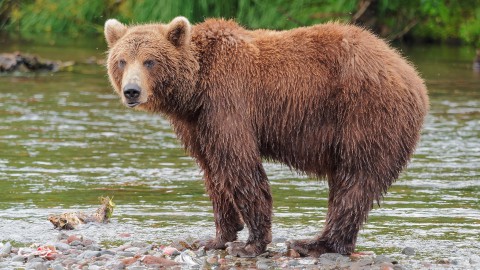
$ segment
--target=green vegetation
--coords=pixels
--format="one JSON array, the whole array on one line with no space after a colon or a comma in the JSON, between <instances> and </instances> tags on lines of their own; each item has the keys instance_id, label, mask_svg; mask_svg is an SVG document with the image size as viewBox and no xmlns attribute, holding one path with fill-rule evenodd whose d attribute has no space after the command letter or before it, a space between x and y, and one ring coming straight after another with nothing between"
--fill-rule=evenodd
<instances>
[{"instance_id":1,"label":"green vegetation","mask_svg":"<svg viewBox=\"0 0 480 270\"><path fill-rule=\"evenodd\" d=\"M207 17L235 18L238 22L250 28L262 28L285 29L333 20L351 22L371 28L380 35L392 40L401 39L440 42L458 42L480 45L480 0L451 1L447 0L299 0L295 1L285 0L262 1L258 0L232 0L228 1L212 0L104 0L98 1L80 0L0 0L0 30L18 33L66 33L73 35L98 33L102 31L104 21L108 18L115 17L125 22L134 23L157 21L166 22L179 15L187 16L192 22L198 22Z\"/></svg>"}]
</instances>

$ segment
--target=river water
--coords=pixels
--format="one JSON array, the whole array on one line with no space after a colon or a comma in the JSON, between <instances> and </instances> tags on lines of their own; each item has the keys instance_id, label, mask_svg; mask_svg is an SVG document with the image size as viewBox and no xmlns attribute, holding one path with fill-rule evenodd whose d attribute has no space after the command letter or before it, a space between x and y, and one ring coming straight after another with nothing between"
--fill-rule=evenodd
<instances>
[{"instance_id":1,"label":"river water","mask_svg":"<svg viewBox=\"0 0 480 270\"><path fill-rule=\"evenodd\" d=\"M106 47L101 39L49 40L38 42L3 39L0 44L0 53L18 51L38 54L45 58L77 61L76 65L69 72L0 75L0 242L10 241L16 246L55 240L57 233L47 219L48 215L76 211L93 212L98 205L98 196L112 196L116 206L111 223L104 225L92 224L76 231L107 246L133 240L167 243L178 237L214 235L214 226L210 203L204 191L201 173L193 160L186 156L171 130L168 122L159 116L133 111L123 107L109 85L105 69L102 65L83 63L88 58L104 59ZM426 122L422 139L410 166L390 189L381 207L374 208L359 237L357 250L385 254L417 266L443 258L464 261L480 253L480 74L471 70L474 49L462 47L419 46L400 48L416 66L426 80L431 101L431 110ZM285 166L270 163L265 165L272 187L274 199L274 237L291 238L313 236L322 226L327 209L327 183L290 172ZM418 253L410 257L400 254L404 247L413 247Z\"/></svg>"}]
</instances>

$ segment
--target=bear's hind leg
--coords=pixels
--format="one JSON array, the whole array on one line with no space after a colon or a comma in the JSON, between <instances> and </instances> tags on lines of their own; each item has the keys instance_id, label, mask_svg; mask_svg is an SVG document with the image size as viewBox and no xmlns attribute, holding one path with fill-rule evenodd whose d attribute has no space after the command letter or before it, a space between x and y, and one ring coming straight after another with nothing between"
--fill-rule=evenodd
<instances>
[{"instance_id":1,"label":"bear's hind leg","mask_svg":"<svg viewBox=\"0 0 480 270\"><path fill-rule=\"evenodd\" d=\"M369 178L359 173L354 176L346 176L329 178L329 202L327 215L324 229L321 235L312 240L299 240L288 243L289 248L292 248L304 256L313 256L317 257L324 253L334 252L347 255L354 252L358 233L361 227L366 220L369 212L372 208L374 199L380 198L381 193L375 185L374 178Z\"/></svg>"}]
</instances>

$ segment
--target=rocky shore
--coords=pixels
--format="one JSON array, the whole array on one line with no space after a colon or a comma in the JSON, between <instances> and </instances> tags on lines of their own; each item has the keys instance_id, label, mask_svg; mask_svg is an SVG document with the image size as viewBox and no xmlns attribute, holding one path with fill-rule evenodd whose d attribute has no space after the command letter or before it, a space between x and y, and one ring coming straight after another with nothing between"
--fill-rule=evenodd
<instances>
[{"instance_id":1,"label":"rocky shore","mask_svg":"<svg viewBox=\"0 0 480 270\"><path fill-rule=\"evenodd\" d=\"M168 245L160 245L141 242L129 242L119 246L110 248L104 247L89 239L85 239L82 235L59 233L56 241L39 245L33 245L29 247L16 247L7 242L0 245L0 268L31 269L42 270L83 269L87 270L108 269L210 269L343 269L371 269L394 270L406 269L395 261L385 256L368 253L361 253L350 256L343 256L339 254L325 254L317 258L302 258L295 251L287 249L282 239L273 242L266 253L256 258L250 259L237 258L229 255L224 251L219 250L213 251L206 251L201 247L197 247L187 240L178 240Z\"/></svg>"},{"instance_id":2,"label":"rocky shore","mask_svg":"<svg viewBox=\"0 0 480 270\"><path fill-rule=\"evenodd\" d=\"M239 258L228 255L224 250L205 251L203 247L198 247L193 239L176 240L168 245L132 241L113 247L106 247L92 240L75 233L68 234L60 232L54 241L41 244L34 244L28 247L19 247L8 242L0 243L0 269L28 269L45 270L80 269L84 270L115 269L139 270L150 269L327 269L357 269L391 270L414 269L480 269L480 256L473 257L465 261L450 259L440 259L434 262L420 262L413 260L416 250L408 247L402 250L402 255L406 258L412 258L412 261L404 260L405 264L401 264L390 257L369 252L356 253L350 256L345 256L333 253L323 254L319 258L301 257L295 251L287 249L284 238L275 239L269 246L267 252L256 258Z\"/></svg>"}]
</instances>

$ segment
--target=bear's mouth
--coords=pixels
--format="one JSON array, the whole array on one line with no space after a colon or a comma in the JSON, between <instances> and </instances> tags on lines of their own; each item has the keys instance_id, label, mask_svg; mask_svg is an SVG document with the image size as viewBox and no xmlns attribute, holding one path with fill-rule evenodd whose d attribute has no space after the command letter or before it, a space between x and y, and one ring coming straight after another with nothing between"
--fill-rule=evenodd
<instances>
[{"instance_id":1,"label":"bear's mouth","mask_svg":"<svg viewBox=\"0 0 480 270\"><path fill-rule=\"evenodd\" d=\"M140 102L127 102L126 105L130 108L132 108L140 104Z\"/></svg>"}]
</instances>

